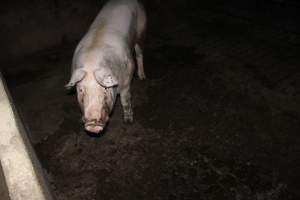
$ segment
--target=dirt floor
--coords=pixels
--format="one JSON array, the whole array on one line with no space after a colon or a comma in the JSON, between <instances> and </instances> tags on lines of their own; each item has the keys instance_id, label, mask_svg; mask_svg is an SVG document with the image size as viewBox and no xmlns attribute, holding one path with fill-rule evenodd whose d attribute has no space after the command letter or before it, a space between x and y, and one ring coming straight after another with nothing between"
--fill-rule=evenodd
<instances>
[{"instance_id":1,"label":"dirt floor","mask_svg":"<svg viewBox=\"0 0 300 200\"><path fill-rule=\"evenodd\" d=\"M132 90L135 122L129 126L122 122L122 112L119 99L105 133L99 137L92 137L84 132L80 119L81 115L76 100L75 94L70 94L63 88L69 79L70 63L75 44L67 45L47 50L25 58L4 72L15 101L30 134L30 137L44 168L53 190L59 200L203 200L300 200L300 76L299 35L273 28L261 26L245 20L226 15L219 15L203 12L197 19L181 22L176 26L165 27L157 31L149 31L145 47L145 67L147 80L141 81L135 76L132 85Z\"/></svg>"}]
</instances>

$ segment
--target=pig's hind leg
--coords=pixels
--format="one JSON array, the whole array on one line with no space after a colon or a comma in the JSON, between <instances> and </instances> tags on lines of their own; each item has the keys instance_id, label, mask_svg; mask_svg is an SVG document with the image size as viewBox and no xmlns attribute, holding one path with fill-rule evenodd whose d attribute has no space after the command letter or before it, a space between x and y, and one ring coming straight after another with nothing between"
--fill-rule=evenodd
<instances>
[{"instance_id":1,"label":"pig's hind leg","mask_svg":"<svg viewBox=\"0 0 300 200\"><path fill-rule=\"evenodd\" d=\"M138 70L138 76L140 80L142 80L146 79L145 72L144 73L143 57L143 52L141 46L137 43L135 46L135 51L137 64Z\"/></svg>"},{"instance_id":2,"label":"pig's hind leg","mask_svg":"<svg viewBox=\"0 0 300 200\"><path fill-rule=\"evenodd\" d=\"M137 17L137 39L134 49L135 47L136 62L137 60L138 76L140 80L142 80L146 79L143 62L143 50L142 48L145 37L145 33L147 21L147 18L145 10L142 4L138 4Z\"/></svg>"}]
</instances>

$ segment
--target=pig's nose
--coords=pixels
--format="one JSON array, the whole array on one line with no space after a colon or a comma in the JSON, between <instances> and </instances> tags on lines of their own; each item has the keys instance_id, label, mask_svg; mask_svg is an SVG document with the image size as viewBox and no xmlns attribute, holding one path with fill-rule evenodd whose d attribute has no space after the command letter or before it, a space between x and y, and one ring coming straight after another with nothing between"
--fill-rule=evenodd
<instances>
[{"instance_id":1,"label":"pig's nose","mask_svg":"<svg viewBox=\"0 0 300 200\"><path fill-rule=\"evenodd\" d=\"M83 117L83 122L85 125L86 126L102 126L102 128L105 124L105 121L104 121L100 119L94 119L96 118L89 119L85 117Z\"/></svg>"},{"instance_id":2,"label":"pig's nose","mask_svg":"<svg viewBox=\"0 0 300 200\"><path fill-rule=\"evenodd\" d=\"M85 116L83 116L82 119L83 122L86 123L96 123L94 124L99 123L100 120L99 120L95 118L89 118Z\"/></svg>"},{"instance_id":3,"label":"pig's nose","mask_svg":"<svg viewBox=\"0 0 300 200\"><path fill-rule=\"evenodd\" d=\"M88 126L85 126L85 129L89 132L94 133L98 133L102 131L104 129L102 128L104 127L100 126L95 125L97 126L90 125L86 125Z\"/></svg>"}]
</instances>

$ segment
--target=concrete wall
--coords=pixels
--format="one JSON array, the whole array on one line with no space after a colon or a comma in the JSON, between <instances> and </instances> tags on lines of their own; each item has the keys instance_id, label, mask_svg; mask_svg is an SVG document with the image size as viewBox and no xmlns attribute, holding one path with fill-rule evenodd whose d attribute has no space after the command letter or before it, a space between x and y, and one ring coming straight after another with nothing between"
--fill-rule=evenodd
<instances>
[{"instance_id":1,"label":"concrete wall","mask_svg":"<svg viewBox=\"0 0 300 200\"><path fill-rule=\"evenodd\" d=\"M1 44L0 53L0 61L10 61L21 56L25 56L40 50L59 45L65 42L76 41L80 39L91 23L98 11L107 0L15 0L7 1L6 3L1 3L0 12L0 40ZM159 31L167 26L176 26L176 22L182 18L192 13L199 12L196 8L205 8L222 10L238 17L249 18L258 22L265 21L265 24L271 24L285 28L288 26L291 30L295 30L295 26L291 21L296 18L299 18L298 11L300 4L295 0L248 0L244 1L232 0L212 0L208 1L188 0L139 0L145 5L147 11L150 25L154 24L150 31ZM257 11L257 15L251 16L252 11L248 13L248 9ZM272 20L274 15L278 17ZM1 65L1 69L7 66Z\"/></svg>"},{"instance_id":2,"label":"concrete wall","mask_svg":"<svg viewBox=\"0 0 300 200\"><path fill-rule=\"evenodd\" d=\"M5 179L5 177L3 173L3 170L1 164L0 165L0 194L1 200L10 200L9 198L9 194L7 186Z\"/></svg>"},{"instance_id":3,"label":"concrete wall","mask_svg":"<svg viewBox=\"0 0 300 200\"><path fill-rule=\"evenodd\" d=\"M29 140L24 127L18 116L15 108L6 86L0 72L0 160L1 166L0 179L0 190L1 194L0 199L7 200L9 195L9 200L52 200L53 198L51 194L46 180L39 162Z\"/></svg>"},{"instance_id":4,"label":"concrete wall","mask_svg":"<svg viewBox=\"0 0 300 200\"><path fill-rule=\"evenodd\" d=\"M100 9L107 0L26 0L16 0L8 1L0 6L0 40L2 48L0 48L0 61L8 61L8 63L12 60L47 48L60 45L65 42L77 42L85 32ZM140 0L146 7L149 16L149 23L154 23L157 28L157 24L168 21L162 28L174 21L174 16L179 17L178 13L184 14L184 12L180 12L187 3L181 0L168 0L164 1L154 0ZM0 68L5 68L6 66L1 65Z\"/></svg>"},{"instance_id":5,"label":"concrete wall","mask_svg":"<svg viewBox=\"0 0 300 200\"><path fill-rule=\"evenodd\" d=\"M0 13L0 40L1 44L0 53L0 61L6 60L30 54L37 51L61 44L61 43L79 39L83 34L94 17L103 1L89 0L84 1L76 0L73 1L69 0L30 0L26 1L11 1L1 4Z\"/></svg>"}]
</instances>

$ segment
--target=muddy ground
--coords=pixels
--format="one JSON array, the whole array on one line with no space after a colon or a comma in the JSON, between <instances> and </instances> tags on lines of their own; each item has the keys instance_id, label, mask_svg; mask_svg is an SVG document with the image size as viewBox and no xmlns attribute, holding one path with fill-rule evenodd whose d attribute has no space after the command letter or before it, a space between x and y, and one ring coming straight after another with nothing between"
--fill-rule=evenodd
<instances>
[{"instance_id":1,"label":"muddy ground","mask_svg":"<svg viewBox=\"0 0 300 200\"><path fill-rule=\"evenodd\" d=\"M71 57L76 44L67 44L29 56L13 64L4 73L20 114L28 130L30 138L41 161L53 190L58 200L166 200L245 200L293 200L300 199L300 76L299 35L274 28L263 26L230 16L203 11L197 18L180 22L175 26L167 26L155 31L150 27L145 46L145 67L147 80L141 81L135 76L132 85L132 90L135 122L129 126L122 122L122 110L118 99L106 132L99 137L93 137L84 132L80 120L81 116L74 93L68 93L63 87L69 78Z\"/></svg>"}]
</instances>

